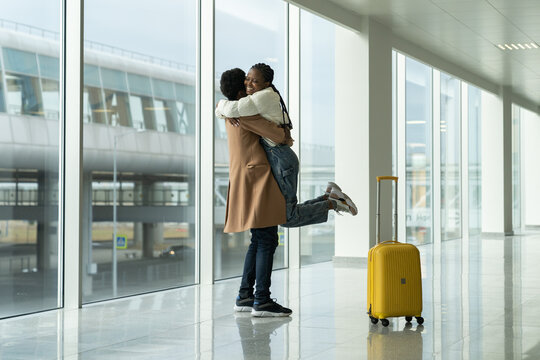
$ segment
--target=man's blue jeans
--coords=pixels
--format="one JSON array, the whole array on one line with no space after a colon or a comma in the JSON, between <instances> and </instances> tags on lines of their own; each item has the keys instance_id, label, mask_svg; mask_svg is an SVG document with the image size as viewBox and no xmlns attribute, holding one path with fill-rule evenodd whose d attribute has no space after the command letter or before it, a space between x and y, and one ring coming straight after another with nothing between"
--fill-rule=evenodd
<instances>
[{"instance_id":1,"label":"man's blue jeans","mask_svg":"<svg viewBox=\"0 0 540 360\"><path fill-rule=\"evenodd\" d=\"M329 204L327 200L321 196L298 205L297 192L297 185L299 169L299 162L298 158L292 149L288 145L269 146L262 138L260 141L266 153L274 176L286 201L286 208L287 222L281 226L286 227L297 227L326 222L328 218Z\"/></svg>"},{"instance_id":2,"label":"man's blue jeans","mask_svg":"<svg viewBox=\"0 0 540 360\"><path fill-rule=\"evenodd\" d=\"M245 298L254 296L255 300L261 303L267 302L270 298L271 275L272 271L274 253L278 245L278 230L277 225L265 228L258 228L250 229L251 233L251 243L246 254L242 279L239 292L240 297ZM253 292L255 283L256 283L255 292Z\"/></svg>"}]
</instances>

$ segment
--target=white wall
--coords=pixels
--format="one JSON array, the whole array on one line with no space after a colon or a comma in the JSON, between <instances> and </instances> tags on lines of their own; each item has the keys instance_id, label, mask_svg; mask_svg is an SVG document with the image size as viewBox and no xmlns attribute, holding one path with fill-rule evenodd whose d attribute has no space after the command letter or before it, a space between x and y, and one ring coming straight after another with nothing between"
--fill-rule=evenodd
<instances>
[{"instance_id":1,"label":"white wall","mask_svg":"<svg viewBox=\"0 0 540 360\"><path fill-rule=\"evenodd\" d=\"M521 109L521 154L522 160L521 164L522 168L522 207L524 214L524 226L540 226L540 168L538 158L538 140L540 132L540 116L527 110Z\"/></svg>"},{"instance_id":2,"label":"white wall","mask_svg":"<svg viewBox=\"0 0 540 360\"><path fill-rule=\"evenodd\" d=\"M367 35L352 32L337 26L335 48L336 53L335 62L335 135L335 173L336 181L342 188L354 201L359 208L359 214L354 217L349 216L335 217L335 257L366 257L369 246L369 207L369 195L366 190L369 186L369 179L365 174L369 161L368 151L369 147L369 125L368 102L369 90L367 85L368 73L368 59L367 55L368 41Z\"/></svg>"},{"instance_id":3,"label":"white wall","mask_svg":"<svg viewBox=\"0 0 540 360\"><path fill-rule=\"evenodd\" d=\"M335 258L366 258L368 250L375 242L376 176L392 174L392 60L391 35L384 27L373 21L367 21L362 24L360 34L339 27L336 32L336 93L335 144L336 154L335 167L336 181L355 202L360 212L355 216L336 217ZM386 216L381 227L382 238L391 238L391 193L387 192L383 199L382 207Z\"/></svg>"}]
</instances>

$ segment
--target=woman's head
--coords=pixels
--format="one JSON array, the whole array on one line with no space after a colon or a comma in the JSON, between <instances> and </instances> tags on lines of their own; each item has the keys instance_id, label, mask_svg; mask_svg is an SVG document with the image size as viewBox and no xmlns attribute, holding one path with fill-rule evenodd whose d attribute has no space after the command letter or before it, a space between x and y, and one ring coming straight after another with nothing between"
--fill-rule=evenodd
<instances>
[{"instance_id":1,"label":"woman's head","mask_svg":"<svg viewBox=\"0 0 540 360\"><path fill-rule=\"evenodd\" d=\"M274 71L270 66L263 63L259 63L252 66L249 71L246 77L244 82L246 89L246 94L250 95L256 92L264 89L272 85L274 75Z\"/></svg>"},{"instance_id":2,"label":"woman's head","mask_svg":"<svg viewBox=\"0 0 540 360\"><path fill-rule=\"evenodd\" d=\"M244 71L238 68L234 68L223 72L221 78L220 83L220 87L221 91L225 97L229 100L237 100L245 95L246 90L245 89L244 80L246 76Z\"/></svg>"}]
</instances>

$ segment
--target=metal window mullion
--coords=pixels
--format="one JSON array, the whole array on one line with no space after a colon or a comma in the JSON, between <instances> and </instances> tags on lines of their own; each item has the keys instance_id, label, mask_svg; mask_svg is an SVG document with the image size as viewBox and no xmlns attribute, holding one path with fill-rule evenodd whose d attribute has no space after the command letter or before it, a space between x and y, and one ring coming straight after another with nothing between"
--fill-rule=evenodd
<instances>
[{"instance_id":1,"label":"metal window mullion","mask_svg":"<svg viewBox=\"0 0 540 360\"><path fill-rule=\"evenodd\" d=\"M39 83L39 89L41 97L41 104L43 112L43 117L46 118L45 115L45 109L43 95L43 85L42 83L43 79L41 75L40 63L38 54L36 52L35 55L36 61Z\"/></svg>"},{"instance_id":2,"label":"metal window mullion","mask_svg":"<svg viewBox=\"0 0 540 360\"><path fill-rule=\"evenodd\" d=\"M100 93L102 101L102 110L105 117L105 125L113 126L112 125L112 123L110 123L109 115L106 106L106 101L105 90L103 85L103 81L101 69L101 66L97 65L100 88Z\"/></svg>"},{"instance_id":3,"label":"metal window mullion","mask_svg":"<svg viewBox=\"0 0 540 360\"><path fill-rule=\"evenodd\" d=\"M215 121L214 117L215 99L215 17L215 0L200 0L200 13L198 19L199 45L197 62L199 66L197 77L199 84L197 92L197 99L199 119L198 124L199 133L197 137L199 141L197 148L200 156L198 161L199 187L197 194L200 205L198 215L200 220L199 231L200 252L198 257L200 273L200 284L212 284L214 280L214 229L215 214L214 203L215 165Z\"/></svg>"},{"instance_id":4,"label":"metal window mullion","mask_svg":"<svg viewBox=\"0 0 540 360\"><path fill-rule=\"evenodd\" d=\"M462 321L462 333L464 337L470 335L469 330L469 326L465 325L470 316L470 304L468 290L470 288L469 279L469 275L470 271L469 260L470 249L469 244L469 178L469 126L468 128L469 118L468 85L464 82L460 81L461 95L461 100L460 104L461 108L461 138L460 142L461 154L461 198L461 236L462 240L461 253L461 264L462 270L461 281ZM463 348L462 355L469 354L470 348L470 344L466 344Z\"/></svg>"},{"instance_id":5,"label":"metal window mullion","mask_svg":"<svg viewBox=\"0 0 540 360\"><path fill-rule=\"evenodd\" d=\"M442 312L442 296L441 277L442 273L441 234L441 176L440 172L441 168L440 149L440 71L432 69L432 97L431 101L432 105L432 178L432 208L433 260L433 300L434 304L433 311L434 321L435 327L433 334L441 334ZM433 350L436 352L442 352L442 337L434 335L433 342Z\"/></svg>"},{"instance_id":6,"label":"metal window mullion","mask_svg":"<svg viewBox=\"0 0 540 360\"><path fill-rule=\"evenodd\" d=\"M134 125L133 120L133 116L131 112L131 99L132 93L131 95L129 80L128 73L127 71L123 71L126 83L127 104L127 110L129 114L129 123L130 127L135 128Z\"/></svg>"},{"instance_id":7,"label":"metal window mullion","mask_svg":"<svg viewBox=\"0 0 540 360\"><path fill-rule=\"evenodd\" d=\"M301 87L301 74L300 70L301 52L300 44L301 44L300 28L301 24L301 9L293 5L289 5L288 14L288 49L287 54L288 66L287 70L288 88L288 98L289 102L288 106L290 117L295 120L291 135L295 140L292 148L300 159L302 159L300 146L301 142L301 130L302 126L301 111L301 99L300 95ZM300 268L301 264L301 252L300 248L301 244L301 239L300 228L290 228L288 234L288 265L290 269ZM301 171L299 171L298 178L298 193L301 193L302 180Z\"/></svg>"},{"instance_id":8,"label":"metal window mullion","mask_svg":"<svg viewBox=\"0 0 540 360\"><path fill-rule=\"evenodd\" d=\"M441 108L441 72L433 68L432 73L432 158L432 195L432 222L434 250L439 250L439 252L435 251L436 254L440 252L440 244L442 239L441 214L441 188L443 185L441 179L441 138L440 134Z\"/></svg>"},{"instance_id":9,"label":"metal window mullion","mask_svg":"<svg viewBox=\"0 0 540 360\"><path fill-rule=\"evenodd\" d=\"M201 195L200 197L201 189L200 183L201 175L201 140L200 136L201 132L200 120L201 116L201 55L201 0L197 1L196 18L196 42L195 97L195 169L194 204L194 208L195 212L194 216L195 248L195 260L194 258L195 268L194 281L197 285L201 283L201 263L200 259L201 253ZM197 344L198 349L200 349L200 343L198 339ZM197 300L199 292L195 291ZM201 314L199 312L195 314ZM196 330L200 331L200 328Z\"/></svg>"},{"instance_id":10,"label":"metal window mullion","mask_svg":"<svg viewBox=\"0 0 540 360\"><path fill-rule=\"evenodd\" d=\"M407 206L406 194L407 182L407 168L406 159L407 155L406 136L406 59L404 55L398 52L396 60L396 99L397 113L396 111L397 124L396 128L397 134L397 145L396 149L397 155L397 159L396 166L399 179L401 179L398 183L398 233L398 241L400 238L402 242L406 242L407 224L406 220Z\"/></svg>"},{"instance_id":11,"label":"metal window mullion","mask_svg":"<svg viewBox=\"0 0 540 360\"><path fill-rule=\"evenodd\" d=\"M290 26L289 15L289 4L285 3L284 13L285 21L285 33L284 37L285 47L285 63L284 70L285 82L283 92L283 97L289 109L290 100L289 95L290 94L289 87L290 86L289 71L290 64L289 61L290 48L289 30ZM290 245L291 232L289 228L283 228L285 235L285 239L286 243L284 247L284 267L287 268L289 267ZM297 184L301 184L299 178L300 174L298 174Z\"/></svg>"}]
</instances>

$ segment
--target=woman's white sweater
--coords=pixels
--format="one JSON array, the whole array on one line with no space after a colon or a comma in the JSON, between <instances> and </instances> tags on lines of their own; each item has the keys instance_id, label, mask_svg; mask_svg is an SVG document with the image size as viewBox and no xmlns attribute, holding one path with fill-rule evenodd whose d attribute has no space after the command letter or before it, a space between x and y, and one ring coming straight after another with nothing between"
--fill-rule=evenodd
<instances>
[{"instance_id":1,"label":"woman's white sweater","mask_svg":"<svg viewBox=\"0 0 540 360\"><path fill-rule=\"evenodd\" d=\"M218 118L236 118L244 116L249 116L258 114L266 119L279 125L290 123L286 113L283 112L281 107L279 94L270 87L259 91L238 100L239 101L221 100L219 101L215 113ZM264 138L267 143L271 146L276 146L277 144L269 139Z\"/></svg>"}]
</instances>

